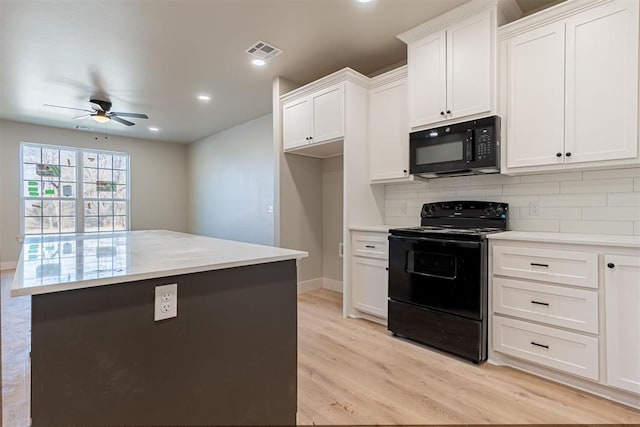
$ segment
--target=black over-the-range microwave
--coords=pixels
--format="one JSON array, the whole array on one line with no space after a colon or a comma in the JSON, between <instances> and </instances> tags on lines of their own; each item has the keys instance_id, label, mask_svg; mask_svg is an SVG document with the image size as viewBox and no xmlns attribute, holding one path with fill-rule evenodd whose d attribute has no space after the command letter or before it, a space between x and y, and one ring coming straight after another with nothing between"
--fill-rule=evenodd
<instances>
[{"instance_id":1,"label":"black over-the-range microwave","mask_svg":"<svg viewBox=\"0 0 640 427\"><path fill-rule=\"evenodd\" d=\"M497 115L483 118L410 133L410 173L427 178L496 173L500 173L500 119Z\"/></svg>"}]
</instances>

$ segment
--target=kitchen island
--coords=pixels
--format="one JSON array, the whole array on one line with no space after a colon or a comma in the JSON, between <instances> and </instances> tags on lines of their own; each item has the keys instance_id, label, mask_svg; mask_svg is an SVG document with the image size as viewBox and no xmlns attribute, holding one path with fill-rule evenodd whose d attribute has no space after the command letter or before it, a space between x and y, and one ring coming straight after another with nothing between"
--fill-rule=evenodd
<instances>
[{"instance_id":1,"label":"kitchen island","mask_svg":"<svg viewBox=\"0 0 640 427\"><path fill-rule=\"evenodd\" d=\"M12 287L12 296L32 295L31 398L31 416L33 427L55 425L117 425L121 426L182 425L295 424L297 380L296 260L308 255L303 252L166 231L134 231L114 233L95 233L30 237L25 240ZM156 286L177 284L177 317L155 321L156 303L164 304L156 295Z\"/></svg>"}]
</instances>

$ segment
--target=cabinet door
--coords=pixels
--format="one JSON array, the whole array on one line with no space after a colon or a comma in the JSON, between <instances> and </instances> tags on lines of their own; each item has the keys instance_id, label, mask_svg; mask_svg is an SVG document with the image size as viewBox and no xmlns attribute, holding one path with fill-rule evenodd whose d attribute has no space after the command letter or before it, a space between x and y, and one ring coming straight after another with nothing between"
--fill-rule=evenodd
<instances>
[{"instance_id":1,"label":"cabinet door","mask_svg":"<svg viewBox=\"0 0 640 427\"><path fill-rule=\"evenodd\" d=\"M447 29L447 119L457 118L490 111L491 105L492 35L490 12L486 11L455 23Z\"/></svg>"},{"instance_id":2,"label":"cabinet door","mask_svg":"<svg viewBox=\"0 0 640 427\"><path fill-rule=\"evenodd\" d=\"M566 22L567 51L566 76L566 127L565 146L567 163L633 158L637 157L638 151L637 126L638 112L638 1L615 1L569 18Z\"/></svg>"},{"instance_id":3,"label":"cabinet door","mask_svg":"<svg viewBox=\"0 0 640 427\"><path fill-rule=\"evenodd\" d=\"M339 84L318 92L310 96L313 107L312 125L313 129L312 136L312 143L318 143L334 139L344 138L344 88L343 84Z\"/></svg>"},{"instance_id":4,"label":"cabinet door","mask_svg":"<svg viewBox=\"0 0 640 427\"><path fill-rule=\"evenodd\" d=\"M407 120L407 88L406 79L402 79L371 90L369 101L369 147L370 157L369 172L371 181L390 179L403 178L408 176L409 145L409 128Z\"/></svg>"},{"instance_id":5,"label":"cabinet door","mask_svg":"<svg viewBox=\"0 0 640 427\"><path fill-rule=\"evenodd\" d=\"M311 135L311 105L308 98L292 101L283 105L283 149L285 150L301 146L307 144Z\"/></svg>"},{"instance_id":6,"label":"cabinet door","mask_svg":"<svg viewBox=\"0 0 640 427\"><path fill-rule=\"evenodd\" d=\"M354 256L352 259L352 290L353 306L360 311L380 317L387 318L388 282L387 260L369 258Z\"/></svg>"},{"instance_id":7,"label":"cabinet door","mask_svg":"<svg viewBox=\"0 0 640 427\"><path fill-rule=\"evenodd\" d=\"M506 138L507 168L563 163L564 153L564 23L558 22L527 32L507 41L507 75L505 80L507 97Z\"/></svg>"},{"instance_id":8,"label":"cabinet door","mask_svg":"<svg viewBox=\"0 0 640 427\"><path fill-rule=\"evenodd\" d=\"M605 255L605 290L606 312L607 380L607 384L640 394L640 257Z\"/></svg>"},{"instance_id":9,"label":"cabinet door","mask_svg":"<svg viewBox=\"0 0 640 427\"><path fill-rule=\"evenodd\" d=\"M412 43L408 47L409 110L411 127L416 127L441 121L445 119L446 103L446 32L442 30Z\"/></svg>"}]
</instances>

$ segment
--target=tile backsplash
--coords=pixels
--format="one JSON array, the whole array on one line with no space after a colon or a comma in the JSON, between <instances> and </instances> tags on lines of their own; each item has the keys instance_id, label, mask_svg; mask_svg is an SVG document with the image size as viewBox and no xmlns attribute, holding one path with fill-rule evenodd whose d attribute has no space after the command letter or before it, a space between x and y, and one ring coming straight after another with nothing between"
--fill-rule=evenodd
<instances>
[{"instance_id":1,"label":"tile backsplash","mask_svg":"<svg viewBox=\"0 0 640 427\"><path fill-rule=\"evenodd\" d=\"M490 175L434 179L403 184L385 185L385 223L392 225L419 225L419 214L422 203L453 200L480 200L505 202L510 204L510 230L627 235L640 235L640 167L626 169L557 173L521 176Z\"/></svg>"}]
</instances>

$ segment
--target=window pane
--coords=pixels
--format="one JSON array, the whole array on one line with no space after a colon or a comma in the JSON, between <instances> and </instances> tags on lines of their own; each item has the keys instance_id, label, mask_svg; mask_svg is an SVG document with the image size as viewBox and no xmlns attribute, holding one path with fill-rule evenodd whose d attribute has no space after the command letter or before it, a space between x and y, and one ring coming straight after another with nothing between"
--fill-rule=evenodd
<instances>
[{"instance_id":1,"label":"window pane","mask_svg":"<svg viewBox=\"0 0 640 427\"><path fill-rule=\"evenodd\" d=\"M97 198L97 192L96 185L94 184L84 184L84 197L87 198Z\"/></svg>"},{"instance_id":2,"label":"window pane","mask_svg":"<svg viewBox=\"0 0 640 427\"><path fill-rule=\"evenodd\" d=\"M59 195L59 184L55 182L43 182L44 186L43 194L41 194L45 197L58 197Z\"/></svg>"},{"instance_id":3,"label":"window pane","mask_svg":"<svg viewBox=\"0 0 640 427\"><path fill-rule=\"evenodd\" d=\"M63 166L76 166L76 153L75 151L67 150L60 150L60 165Z\"/></svg>"},{"instance_id":4,"label":"window pane","mask_svg":"<svg viewBox=\"0 0 640 427\"><path fill-rule=\"evenodd\" d=\"M42 163L47 164L54 165L58 165L59 163L59 151L58 149L42 148Z\"/></svg>"},{"instance_id":5,"label":"window pane","mask_svg":"<svg viewBox=\"0 0 640 427\"><path fill-rule=\"evenodd\" d=\"M127 173L126 171L122 171L114 170L113 175L113 181L117 184L127 184Z\"/></svg>"},{"instance_id":6,"label":"window pane","mask_svg":"<svg viewBox=\"0 0 640 427\"><path fill-rule=\"evenodd\" d=\"M85 201L84 204L84 215L87 216L97 216L98 214L98 202L96 201Z\"/></svg>"},{"instance_id":7,"label":"window pane","mask_svg":"<svg viewBox=\"0 0 640 427\"><path fill-rule=\"evenodd\" d=\"M42 202L39 200L24 200L24 215L27 217L34 217L32 216L38 217L42 216Z\"/></svg>"},{"instance_id":8,"label":"window pane","mask_svg":"<svg viewBox=\"0 0 640 427\"><path fill-rule=\"evenodd\" d=\"M98 171L97 173L98 170L94 168L89 168L85 167L83 171L83 179L85 183L94 183L97 181Z\"/></svg>"},{"instance_id":9,"label":"window pane","mask_svg":"<svg viewBox=\"0 0 640 427\"><path fill-rule=\"evenodd\" d=\"M108 154L104 154L100 153L98 156L98 162L99 168L111 169L112 167L112 155Z\"/></svg>"},{"instance_id":10,"label":"window pane","mask_svg":"<svg viewBox=\"0 0 640 427\"><path fill-rule=\"evenodd\" d=\"M43 204L42 210L43 214L43 216L51 216L51 217L60 215L59 210L59 203L61 203L57 200L51 201L47 200L42 202Z\"/></svg>"},{"instance_id":11,"label":"window pane","mask_svg":"<svg viewBox=\"0 0 640 427\"><path fill-rule=\"evenodd\" d=\"M91 167L96 168L98 164L97 159L99 158L98 157L97 153L93 152L84 152L83 159L83 166L86 167Z\"/></svg>"},{"instance_id":12,"label":"window pane","mask_svg":"<svg viewBox=\"0 0 640 427\"><path fill-rule=\"evenodd\" d=\"M84 231L87 232L91 232L98 231L98 218L96 217L85 217L85 224Z\"/></svg>"},{"instance_id":13,"label":"window pane","mask_svg":"<svg viewBox=\"0 0 640 427\"><path fill-rule=\"evenodd\" d=\"M115 215L113 224L114 226L114 230L119 231L126 230L126 217L124 216L116 216Z\"/></svg>"},{"instance_id":14,"label":"window pane","mask_svg":"<svg viewBox=\"0 0 640 427\"><path fill-rule=\"evenodd\" d=\"M42 231L44 234L59 233L60 229L59 224L60 226L60 221L59 217L43 217L42 220Z\"/></svg>"},{"instance_id":15,"label":"window pane","mask_svg":"<svg viewBox=\"0 0 640 427\"><path fill-rule=\"evenodd\" d=\"M23 190L24 188L23 195L26 197L41 197L41 185L42 187L41 181L37 180L28 180L23 182Z\"/></svg>"},{"instance_id":16,"label":"window pane","mask_svg":"<svg viewBox=\"0 0 640 427\"><path fill-rule=\"evenodd\" d=\"M98 180L101 181L105 181L109 182L113 181L113 174L111 169L99 169L98 174Z\"/></svg>"},{"instance_id":17,"label":"window pane","mask_svg":"<svg viewBox=\"0 0 640 427\"><path fill-rule=\"evenodd\" d=\"M74 167L61 166L61 171L60 178L62 181L75 182L76 180L76 168Z\"/></svg>"},{"instance_id":18,"label":"window pane","mask_svg":"<svg viewBox=\"0 0 640 427\"><path fill-rule=\"evenodd\" d=\"M42 218L40 217L26 217L25 220L25 234L39 234L41 233L42 225Z\"/></svg>"},{"instance_id":19,"label":"window pane","mask_svg":"<svg viewBox=\"0 0 640 427\"><path fill-rule=\"evenodd\" d=\"M113 229L113 218L110 216L101 217L103 216L99 217L99 230L102 231L112 231Z\"/></svg>"},{"instance_id":20,"label":"window pane","mask_svg":"<svg viewBox=\"0 0 640 427\"><path fill-rule=\"evenodd\" d=\"M126 204L126 202L114 202L114 215L126 215L127 211Z\"/></svg>"},{"instance_id":21,"label":"window pane","mask_svg":"<svg viewBox=\"0 0 640 427\"><path fill-rule=\"evenodd\" d=\"M37 175L36 170L36 164L24 164L23 171L23 178L26 180L39 180L41 179L39 175Z\"/></svg>"},{"instance_id":22,"label":"window pane","mask_svg":"<svg viewBox=\"0 0 640 427\"><path fill-rule=\"evenodd\" d=\"M114 198L119 199L126 199L127 197L127 190L126 185L117 185L116 187L116 191L114 195Z\"/></svg>"},{"instance_id":23,"label":"window pane","mask_svg":"<svg viewBox=\"0 0 640 427\"><path fill-rule=\"evenodd\" d=\"M105 215L112 216L113 214L113 202L109 201L107 202L103 201L99 201L99 215L101 216Z\"/></svg>"},{"instance_id":24,"label":"window pane","mask_svg":"<svg viewBox=\"0 0 640 427\"><path fill-rule=\"evenodd\" d=\"M75 217L76 213L75 207L77 202L73 201L61 201L61 215L64 216L71 216Z\"/></svg>"},{"instance_id":25,"label":"window pane","mask_svg":"<svg viewBox=\"0 0 640 427\"><path fill-rule=\"evenodd\" d=\"M73 198L77 195L75 190L76 186L75 183L63 182L61 182L62 192L62 196L64 197L68 197Z\"/></svg>"},{"instance_id":26,"label":"window pane","mask_svg":"<svg viewBox=\"0 0 640 427\"><path fill-rule=\"evenodd\" d=\"M23 161L26 163L41 163L41 149L38 147L23 146Z\"/></svg>"},{"instance_id":27,"label":"window pane","mask_svg":"<svg viewBox=\"0 0 640 427\"><path fill-rule=\"evenodd\" d=\"M114 155L113 158L113 168L116 169L126 170L127 168L127 163L126 156Z\"/></svg>"},{"instance_id":28,"label":"window pane","mask_svg":"<svg viewBox=\"0 0 640 427\"><path fill-rule=\"evenodd\" d=\"M61 224L60 231L63 233L71 233L76 231L75 226L75 217L62 217L61 220Z\"/></svg>"}]
</instances>

